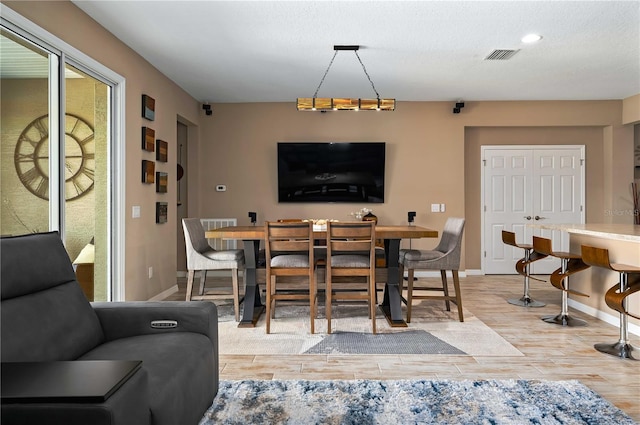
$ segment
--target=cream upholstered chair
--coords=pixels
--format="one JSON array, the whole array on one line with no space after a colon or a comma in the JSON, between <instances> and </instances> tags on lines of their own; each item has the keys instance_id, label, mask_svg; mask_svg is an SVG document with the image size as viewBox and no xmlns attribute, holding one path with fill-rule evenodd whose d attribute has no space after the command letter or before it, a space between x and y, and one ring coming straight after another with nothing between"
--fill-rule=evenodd
<instances>
[{"instance_id":1,"label":"cream upholstered chair","mask_svg":"<svg viewBox=\"0 0 640 425\"><path fill-rule=\"evenodd\" d=\"M209 245L200 218L186 218L182 220L185 239L188 275L186 294L186 301L194 300L223 299L233 298L234 304L235 320L239 321L239 285L238 270L244 269L244 254L242 250L215 250ZM231 270L232 284L232 294L224 293L217 291L205 291L206 276L208 270ZM195 271L201 271L198 295L192 295Z\"/></svg>"},{"instance_id":2,"label":"cream upholstered chair","mask_svg":"<svg viewBox=\"0 0 640 425\"><path fill-rule=\"evenodd\" d=\"M376 334L376 323L375 318L377 305L376 300L376 293L375 270L376 266L375 245L375 223L371 221L364 221L360 222L327 222L327 238L326 289L325 302L327 322L327 332L331 333L332 329L331 325L332 301L337 299L344 300L366 300L369 308L369 316L372 322L372 332ZM336 277L352 280L353 277L366 277L366 285L363 289L361 283L350 283L350 287L340 291L334 291L333 283Z\"/></svg>"},{"instance_id":3,"label":"cream upholstered chair","mask_svg":"<svg viewBox=\"0 0 640 425\"><path fill-rule=\"evenodd\" d=\"M315 333L315 323L317 299L317 292L315 276L314 246L312 222L292 221L271 222L265 221L265 228L266 292L266 334L270 333L270 329L272 314L276 301L281 300L308 300L310 309L310 333ZM304 282L302 290L279 290L277 278L285 276L305 276L308 281Z\"/></svg>"},{"instance_id":4,"label":"cream upholstered chair","mask_svg":"<svg viewBox=\"0 0 640 425\"><path fill-rule=\"evenodd\" d=\"M404 268L408 270L407 305L407 322L411 321L412 299L426 299L445 300L446 310L450 312L450 302L454 301L457 306L460 323L464 321L462 303L458 273L460 262L462 237L465 223L465 218L449 218L446 222L439 244L434 250L421 250L401 249L399 261L401 276L404 272ZM438 287L414 285L414 270L440 270L442 285ZM451 271L453 276L455 294L450 296L446 275L446 271ZM442 292L444 295L433 295L428 293L433 291ZM414 291L426 292L427 294L414 295Z\"/></svg>"}]
</instances>

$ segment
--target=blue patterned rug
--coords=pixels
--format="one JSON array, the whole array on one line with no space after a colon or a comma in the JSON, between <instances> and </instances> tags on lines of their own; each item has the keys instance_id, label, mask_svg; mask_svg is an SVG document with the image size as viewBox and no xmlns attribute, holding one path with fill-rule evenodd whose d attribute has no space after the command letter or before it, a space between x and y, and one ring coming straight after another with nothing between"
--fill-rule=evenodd
<instances>
[{"instance_id":1,"label":"blue patterned rug","mask_svg":"<svg viewBox=\"0 0 640 425\"><path fill-rule=\"evenodd\" d=\"M348 381L291 381L245 380L241 381L221 381L219 391L212 406L206 413L199 425L225 424L229 425L268 424L351 424L355 425L382 424L400 425L407 424L495 424L559 424L626 425L635 423L629 416L577 381L506 380L458 381L405 380L393 381L360 380Z\"/></svg>"}]
</instances>

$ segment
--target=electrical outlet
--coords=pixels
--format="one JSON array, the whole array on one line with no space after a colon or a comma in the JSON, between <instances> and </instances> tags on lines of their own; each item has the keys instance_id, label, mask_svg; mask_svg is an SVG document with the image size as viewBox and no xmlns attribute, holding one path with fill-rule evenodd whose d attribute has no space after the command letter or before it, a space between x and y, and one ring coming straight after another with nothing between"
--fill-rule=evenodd
<instances>
[{"instance_id":1,"label":"electrical outlet","mask_svg":"<svg viewBox=\"0 0 640 425\"><path fill-rule=\"evenodd\" d=\"M431 204L431 212L440 212L440 204Z\"/></svg>"},{"instance_id":2,"label":"electrical outlet","mask_svg":"<svg viewBox=\"0 0 640 425\"><path fill-rule=\"evenodd\" d=\"M148 271L149 279L152 279L153 277L153 267L149 267Z\"/></svg>"},{"instance_id":3,"label":"electrical outlet","mask_svg":"<svg viewBox=\"0 0 640 425\"><path fill-rule=\"evenodd\" d=\"M132 218L140 218L141 208L140 206L133 206L132 209Z\"/></svg>"}]
</instances>

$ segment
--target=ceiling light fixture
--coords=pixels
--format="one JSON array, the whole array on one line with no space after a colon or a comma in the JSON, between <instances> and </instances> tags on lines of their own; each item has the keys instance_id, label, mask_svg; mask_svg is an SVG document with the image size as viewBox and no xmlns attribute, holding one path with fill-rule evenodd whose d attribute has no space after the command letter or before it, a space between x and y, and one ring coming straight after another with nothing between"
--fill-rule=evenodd
<instances>
[{"instance_id":1,"label":"ceiling light fixture","mask_svg":"<svg viewBox=\"0 0 640 425\"><path fill-rule=\"evenodd\" d=\"M524 43L534 43L542 39L542 36L541 36L537 34L529 34L527 35L526 35L520 40Z\"/></svg>"},{"instance_id":2,"label":"ceiling light fixture","mask_svg":"<svg viewBox=\"0 0 640 425\"><path fill-rule=\"evenodd\" d=\"M362 110L395 111L395 99L381 99L364 65L357 52L360 46L356 45L334 45L334 54L312 98L297 98L297 109L300 111L317 111L326 112L324 111L348 110L355 111ZM361 65L364 72L376 95L376 99L346 98L318 98L317 95L320 88L332 65L335 58L339 51L353 51Z\"/></svg>"}]
</instances>

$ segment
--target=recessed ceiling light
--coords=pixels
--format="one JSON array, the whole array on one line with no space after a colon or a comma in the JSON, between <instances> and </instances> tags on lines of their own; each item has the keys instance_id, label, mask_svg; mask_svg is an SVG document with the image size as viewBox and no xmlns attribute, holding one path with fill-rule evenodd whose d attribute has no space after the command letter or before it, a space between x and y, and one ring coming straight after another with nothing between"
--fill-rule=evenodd
<instances>
[{"instance_id":1,"label":"recessed ceiling light","mask_svg":"<svg viewBox=\"0 0 640 425\"><path fill-rule=\"evenodd\" d=\"M542 36L541 36L537 34L529 34L525 36L520 40L524 43L533 43L538 41L542 39Z\"/></svg>"}]
</instances>

